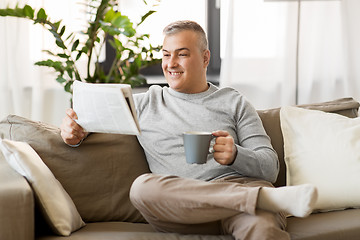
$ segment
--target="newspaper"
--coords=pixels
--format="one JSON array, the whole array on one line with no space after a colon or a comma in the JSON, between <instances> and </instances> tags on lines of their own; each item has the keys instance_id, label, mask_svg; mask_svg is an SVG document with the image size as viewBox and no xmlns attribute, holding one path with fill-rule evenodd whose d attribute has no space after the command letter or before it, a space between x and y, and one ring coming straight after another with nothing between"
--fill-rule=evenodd
<instances>
[{"instance_id":1,"label":"newspaper","mask_svg":"<svg viewBox=\"0 0 360 240\"><path fill-rule=\"evenodd\" d=\"M98 84L86 83L78 81L75 81L73 85L73 108L79 118L76 121L85 131L90 132L113 133L135 135L139 135L141 131L140 130L132 95L132 90L130 85L126 84Z\"/></svg>"}]
</instances>

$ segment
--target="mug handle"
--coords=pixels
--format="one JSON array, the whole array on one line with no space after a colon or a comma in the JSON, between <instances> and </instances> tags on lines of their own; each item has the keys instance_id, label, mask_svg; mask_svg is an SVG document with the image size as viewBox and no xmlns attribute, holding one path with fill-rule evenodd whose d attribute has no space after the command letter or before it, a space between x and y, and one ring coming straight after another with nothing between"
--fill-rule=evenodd
<instances>
[{"instance_id":1,"label":"mug handle","mask_svg":"<svg viewBox=\"0 0 360 240\"><path fill-rule=\"evenodd\" d=\"M213 154L215 152L213 148L213 147L215 144L214 138L215 140L217 137L213 135L212 136L212 137L210 141L209 151L208 152L209 154Z\"/></svg>"}]
</instances>

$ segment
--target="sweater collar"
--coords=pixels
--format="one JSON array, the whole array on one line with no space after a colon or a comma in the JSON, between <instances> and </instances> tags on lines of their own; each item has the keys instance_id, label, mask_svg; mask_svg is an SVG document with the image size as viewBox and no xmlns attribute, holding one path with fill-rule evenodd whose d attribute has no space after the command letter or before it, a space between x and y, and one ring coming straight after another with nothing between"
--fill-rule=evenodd
<instances>
[{"instance_id":1,"label":"sweater collar","mask_svg":"<svg viewBox=\"0 0 360 240\"><path fill-rule=\"evenodd\" d=\"M192 94L182 93L174 90L174 89L167 87L169 94L170 94L175 97L188 100L197 99L199 99L207 96L211 94L217 90L218 90L218 87L209 82L208 83L209 88L206 91L198 93Z\"/></svg>"}]
</instances>

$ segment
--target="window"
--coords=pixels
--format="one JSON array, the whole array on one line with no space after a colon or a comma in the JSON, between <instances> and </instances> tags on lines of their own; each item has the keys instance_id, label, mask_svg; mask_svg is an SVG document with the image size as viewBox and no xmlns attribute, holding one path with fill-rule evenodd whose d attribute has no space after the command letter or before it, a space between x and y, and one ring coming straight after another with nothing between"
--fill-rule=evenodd
<instances>
[{"instance_id":1,"label":"window","mask_svg":"<svg viewBox=\"0 0 360 240\"><path fill-rule=\"evenodd\" d=\"M211 51L211 60L208 69L208 80L217 83L221 65L220 54L220 15L219 0L199 0L195 1L191 0L164 0L160 1L156 0L147 0L148 6L144 4L143 0L119 0L120 10L123 14L128 16L134 22L140 22L140 17L150 10L150 5L158 3L158 6L154 7L157 12L150 16L146 20L143 24L139 26L138 31L144 33L150 33L151 44L156 45L161 45L163 40L162 30L168 23L178 20L192 20L198 22L208 34L210 51ZM162 75L161 65L156 65L143 70L142 73L147 76ZM104 63L104 67L114 57L114 53L111 49L111 45L106 45L106 58Z\"/></svg>"}]
</instances>

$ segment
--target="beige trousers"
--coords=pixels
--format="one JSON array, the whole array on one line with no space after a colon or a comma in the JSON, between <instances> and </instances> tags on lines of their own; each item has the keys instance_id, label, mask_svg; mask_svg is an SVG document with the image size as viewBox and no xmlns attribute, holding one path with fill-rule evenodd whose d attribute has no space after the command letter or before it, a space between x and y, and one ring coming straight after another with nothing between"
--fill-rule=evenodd
<instances>
[{"instance_id":1,"label":"beige trousers","mask_svg":"<svg viewBox=\"0 0 360 240\"><path fill-rule=\"evenodd\" d=\"M142 214L147 221L153 226L155 230L163 232L173 232L185 234L229 234L233 235L235 239L246 239L263 240L270 239L275 240L290 239L288 233L284 230L286 226L286 219L284 214L277 214L270 212L256 209L256 204L259 191L261 187L272 187L271 183L261 180L251 178L237 177L228 177L208 182L204 181L165 175L145 174L138 177L134 182L130 191L130 198L133 204Z\"/></svg>"}]
</instances>

